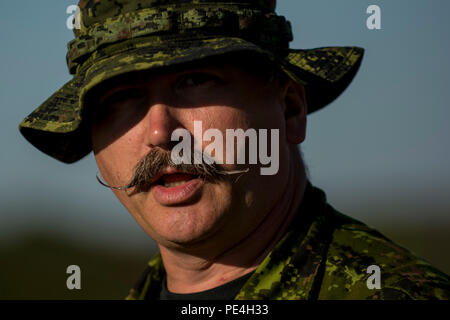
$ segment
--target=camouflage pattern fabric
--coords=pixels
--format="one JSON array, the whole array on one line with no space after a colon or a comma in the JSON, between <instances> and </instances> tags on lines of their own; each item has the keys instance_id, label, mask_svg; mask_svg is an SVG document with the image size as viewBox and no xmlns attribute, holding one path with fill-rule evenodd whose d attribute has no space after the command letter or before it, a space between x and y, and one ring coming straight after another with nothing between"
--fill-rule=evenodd
<instances>
[{"instance_id":1,"label":"camouflage pattern fabric","mask_svg":"<svg viewBox=\"0 0 450 320\"><path fill-rule=\"evenodd\" d=\"M302 205L288 232L265 259L236 296L235 300L314 300L318 299L335 300L406 300L450 299L450 277L438 270L422 259L388 239L377 231L356 220L340 213L327 204L326 197L323 191L308 184ZM158 300L164 267L159 253L149 264L142 277L126 298L129 300L142 299ZM370 265L378 265L381 270L381 289L368 289L367 280L371 274L366 272Z\"/></svg>"},{"instance_id":2,"label":"camouflage pattern fabric","mask_svg":"<svg viewBox=\"0 0 450 320\"><path fill-rule=\"evenodd\" d=\"M283 71L295 81L305 86L309 113L317 111L337 98L351 82L362 61L363 49L356 47L328 47L297 50L288 48L293 38L290 22L275 13L275 0L236 0L232 1L198 0L80 0L80 29L74 29L75 37L68 45L67 61L69 72L75 76L37 108L20 123L19 130L28 141L45 153L63 162L72 163L87 155L91 150L89 131L85 118L88 92L105 81L126 73L177 65L181 68L184 63L234 52L256 52L277 63Z\"/></svg>"}]
</instances>

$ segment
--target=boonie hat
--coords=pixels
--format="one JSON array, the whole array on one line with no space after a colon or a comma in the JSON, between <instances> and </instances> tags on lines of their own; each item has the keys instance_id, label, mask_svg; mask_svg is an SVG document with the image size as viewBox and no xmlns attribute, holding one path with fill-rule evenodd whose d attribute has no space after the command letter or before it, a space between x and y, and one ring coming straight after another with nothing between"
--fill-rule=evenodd
<instances>
[{"instance_id":1,"label":"boonie hat","mask_svg":"<svg viewBox=\"0 0 450 320\"><path fill-rule=\"evenodd\" d=\"M326 47L311 49L290 49L289 44L293 39L290 22L275 13L275 0L109 0L83 0L79 2L80 14L80 29L74 29L75 39L68 43L67 64L73 77L20 123L19 130L28 141L45 153L65 163L74 163L92 151L89 128L83 116L85 101L88 92L105 81L130 72L141 71L172 66L229 53L250 52L260 53L274 62L291 78L305 87L309 113L319 110L337 98L351 82L360 66L364 50L358 47Z\"/></svg>"}]
</instances>

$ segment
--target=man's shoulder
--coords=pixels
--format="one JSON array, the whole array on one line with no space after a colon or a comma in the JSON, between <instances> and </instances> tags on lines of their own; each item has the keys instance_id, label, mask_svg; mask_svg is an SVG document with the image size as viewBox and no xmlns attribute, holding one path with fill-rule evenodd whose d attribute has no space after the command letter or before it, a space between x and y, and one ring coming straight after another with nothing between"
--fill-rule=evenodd
<instances>
[{"instance_id":1,"label":"man's shoulder","mask_svg":"<svg viewBox=\"0 0 450 320\"><path fill-rule=\"evenodd\" d=\"M325 268L319 298L328 299L393 299L450 299L450 280L448 276L434 267L428 262L407 249L394 242L375 229L357 220L347 216L329 207L328 212L334 223L331 241L328 249ZM380 282L379 290L377 283L378 278Z\"/></svg>"}]
</instances>

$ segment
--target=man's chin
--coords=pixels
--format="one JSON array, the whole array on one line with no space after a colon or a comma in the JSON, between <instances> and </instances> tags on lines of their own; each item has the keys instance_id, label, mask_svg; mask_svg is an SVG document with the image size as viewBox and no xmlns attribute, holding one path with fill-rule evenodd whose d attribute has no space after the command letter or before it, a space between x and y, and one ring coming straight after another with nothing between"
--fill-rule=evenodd
<instances>
[{"instance_id":1,"label":"man's chin","mask_svg":"<svg viewBox=\"0 0 450 320\"><path fill-rule=\"evenodd\" d=\"M162 204L153 197L153 190L139 211L145 213L139 216L144 219L143 223L152 229L149 234L154 240L162 245L169 247L184 247L197 246L201 243L209 240L213 238L215 234L219 232L226 219L224 218L230 213L231 193L227 185L203 182L199 189L193 194L197 195L189 198L189 201L175 205L168 205Z\"/></svg>"},{"instance_id":2,"label":"man's chin","mask_svg":"<svg viewBox=\"0 0 450 320\"><path fill-rule=\"evenodd\" d=\"M163 246L169 249L172 249L180 251L187 251L194 250L197 248L203 247L205 243L207 243L211 236L211 232L205 232L187 233L179 234L170 234L160 235L160 241L157 241L158 244Z\"/></svg>"},{"instance_id":3,"label":"man's chin","mask_svg":"<svg viewBox=\"0 0 450 320\"><path fill-rule=\"evenodd\" d=\"M204 208L200 204L184 207L176 207L166 208L159 214L158 224L153 224L153 230L156 231L157 237L153 239L160 244L172 248L180 248L196 247L200 246L204 243L211 240L220 229L223 221L223 215L217 212L211 211L212 207Z\"/></svg>"}]
</instances>

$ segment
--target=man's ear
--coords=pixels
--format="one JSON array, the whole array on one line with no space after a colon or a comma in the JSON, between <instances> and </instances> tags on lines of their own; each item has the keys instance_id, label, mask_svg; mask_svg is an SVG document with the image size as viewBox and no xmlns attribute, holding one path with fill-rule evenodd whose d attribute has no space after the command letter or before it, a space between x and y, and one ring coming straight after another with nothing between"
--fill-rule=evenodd
<instances>
[{"instance_id":1,"label":"man's ear","mask_svg":"<svg viewBox=\"0 0 450 320\"><path fill-rule=\"evenodd\" d=\"M286 124L286 135L288 143L297 144L302 143L305 139L306 134L307 108L305 90L303 86L290 79L283 84L283 92L284 112Z\"/></svg>"}]
</instances>

